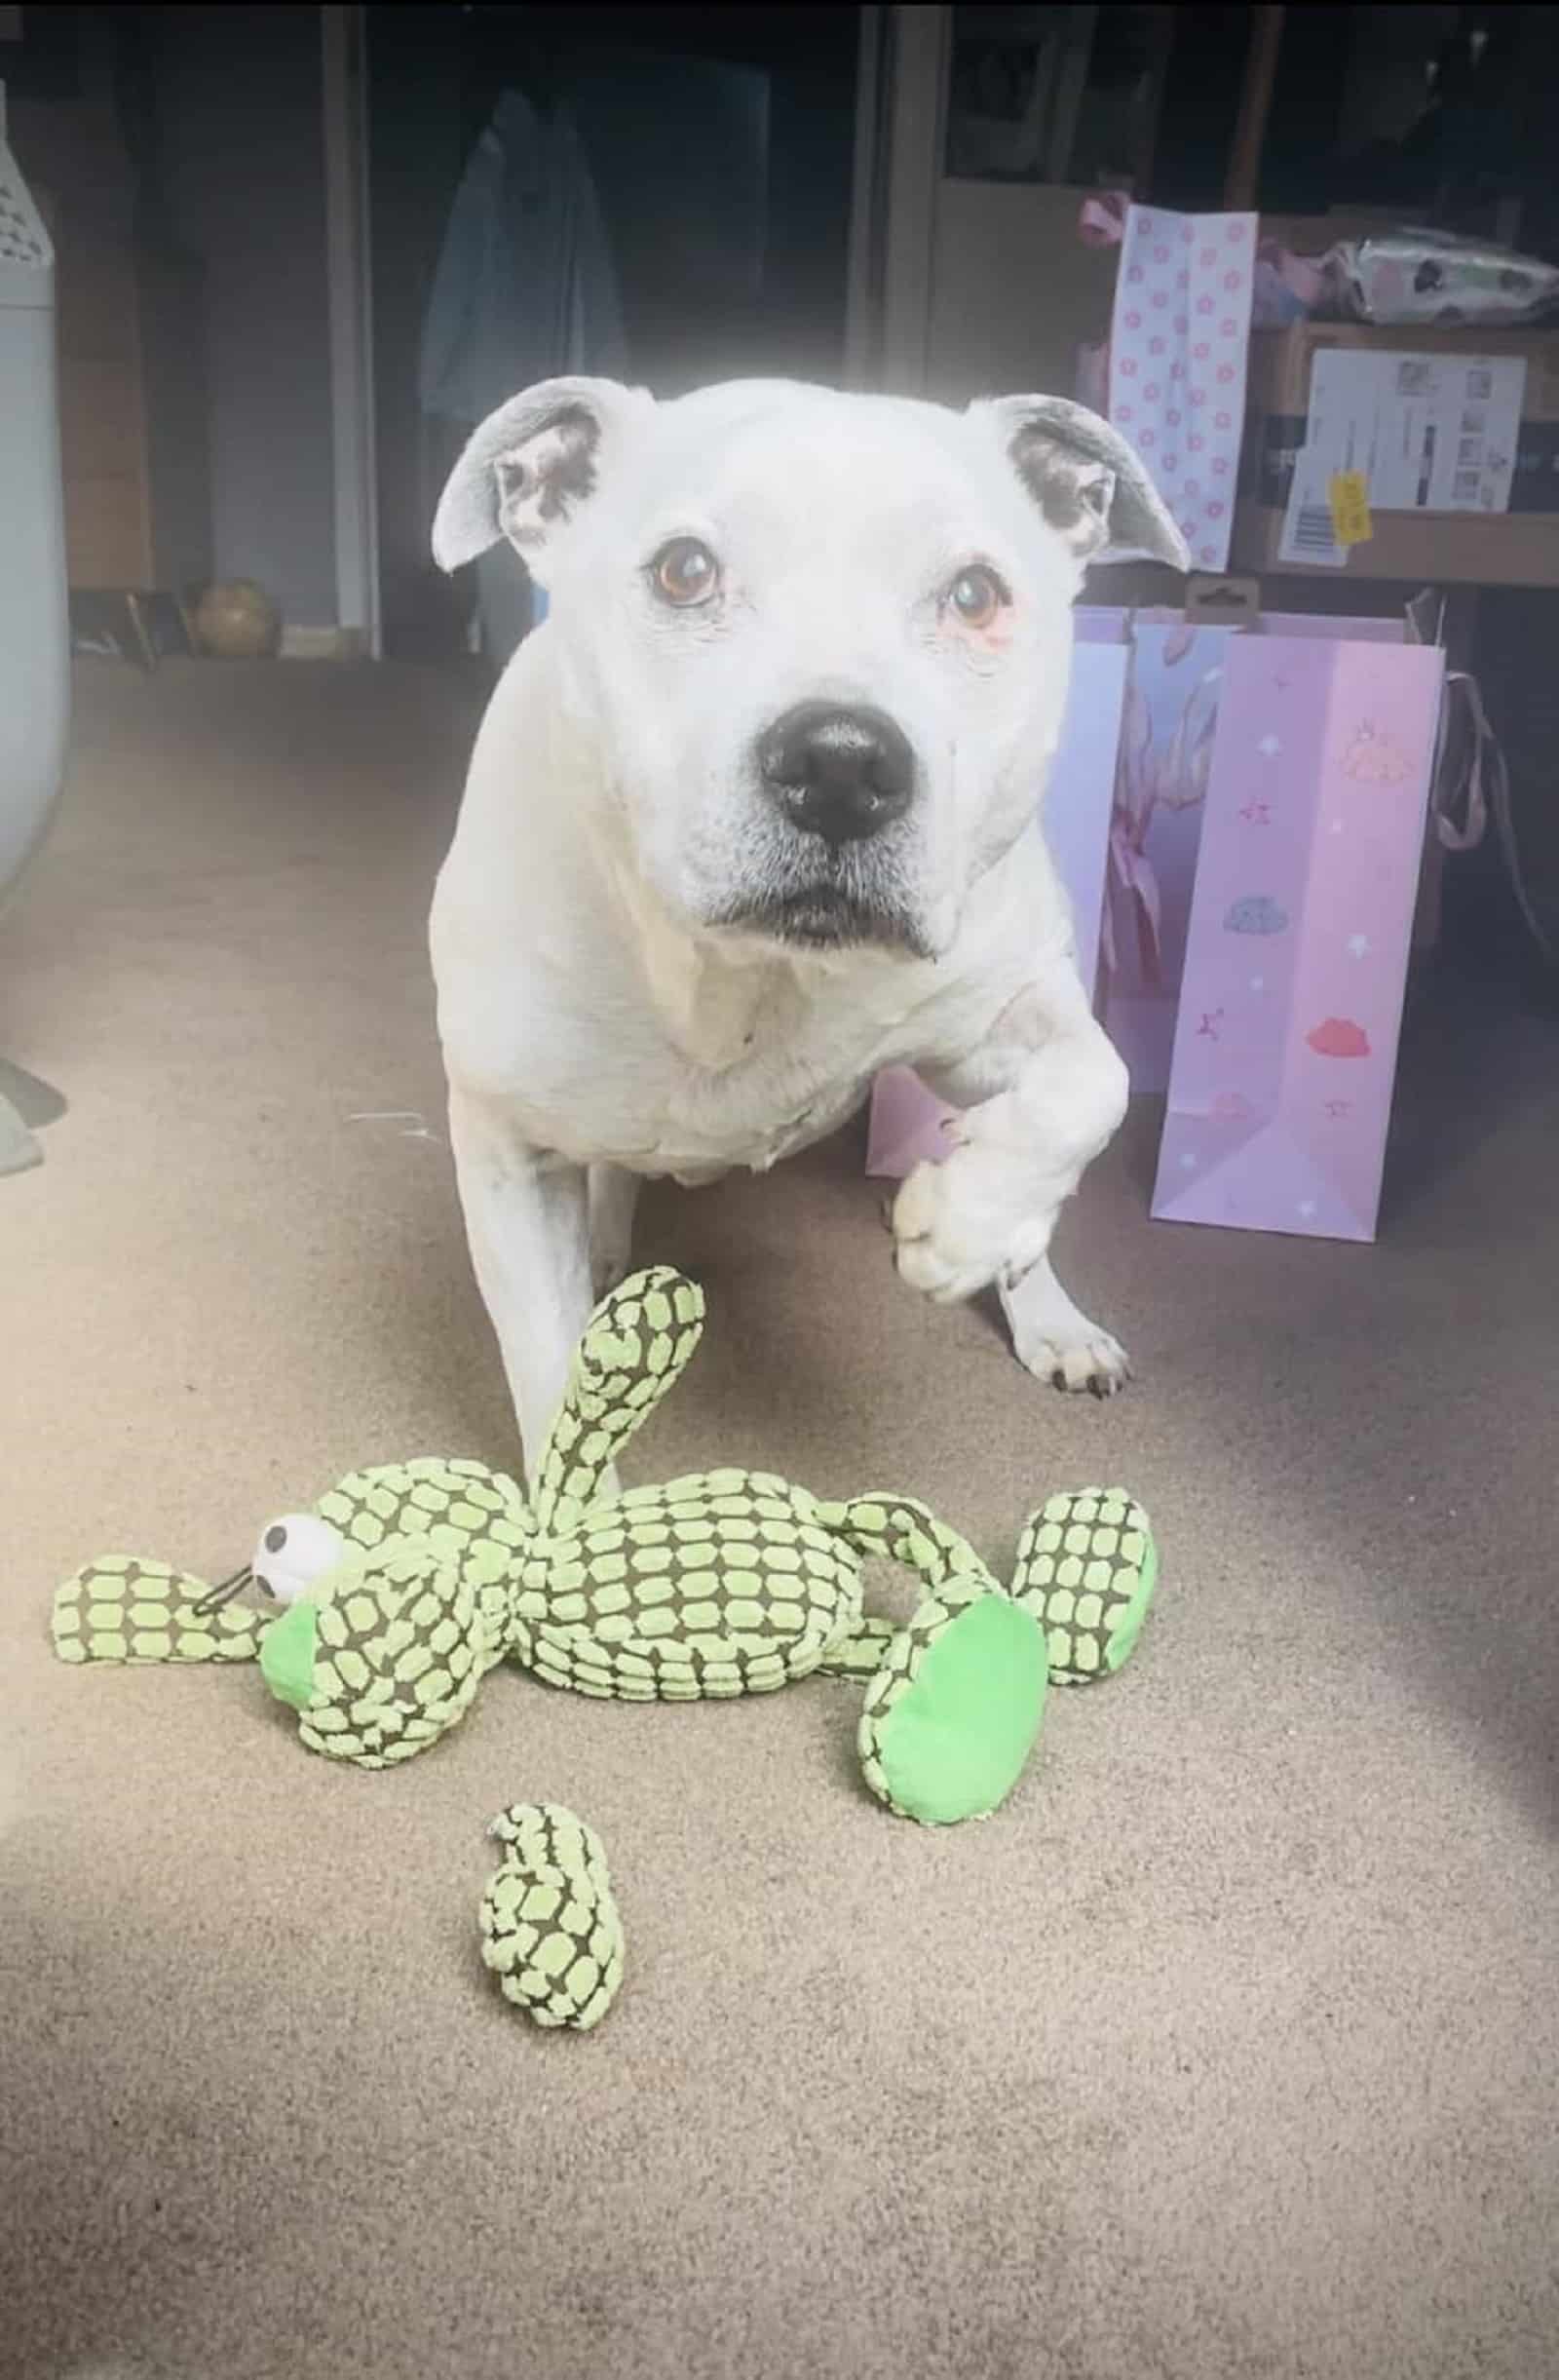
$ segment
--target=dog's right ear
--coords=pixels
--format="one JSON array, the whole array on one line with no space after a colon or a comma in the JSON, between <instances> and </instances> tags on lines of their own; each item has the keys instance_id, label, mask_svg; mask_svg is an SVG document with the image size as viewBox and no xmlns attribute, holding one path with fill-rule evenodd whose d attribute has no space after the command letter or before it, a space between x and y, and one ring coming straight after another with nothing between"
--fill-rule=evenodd
<instances>
[{"instance_id":1,"label":"dog's right ear","mask_svg":"<svg viewBox=\"0 0 1559 2380\"><path fill-rule=\"evenodd\" d=\"M433 553L439 566L449 572L474 559L506 535L537 579L546 580L540 557L564 530L623 443L654 408L651 395L603 378L566 377L539 383L496 410L473 433L442 492L433 526Z\"/></svg>"}]
</instances>

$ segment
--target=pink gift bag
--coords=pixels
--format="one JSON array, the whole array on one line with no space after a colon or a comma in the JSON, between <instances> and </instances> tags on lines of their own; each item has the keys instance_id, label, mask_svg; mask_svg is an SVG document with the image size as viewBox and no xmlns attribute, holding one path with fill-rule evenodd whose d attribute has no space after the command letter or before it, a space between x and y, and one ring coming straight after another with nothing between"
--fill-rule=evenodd
<instances>
[{"instance_id":1,"label":"pink gift bag","mask_svg":"<svg viewBox=\"0 0 1559 2380\"><path fill-rule=\"evenodd\" d=\"M1122 638L1124 614L1100 611L1079 618L1070 693L1062 736L1044 798L1044 832L1073 908L1080 974L1090 992L1097 976L1115 778L1129 652ZM936 1162L948 1152L944 1125L953 1112L936 1099L910 1069L886 1069L873 1088L865 1171L872 1175L902 1178L921 1159Z\"/></svg>"},{"instance_id":2,"label":"pink gift bag","mask_svg":"<svg viewBox=\"0 0 1559 2380\"><path fill-rule=\"evenodd\" d=\"M1121 255L1108 349L1102 374L1093 351L1084 351L1080 369L1107 382L1102 411L1132 441L1186 538L1197 566L1219 570L1227 567L1244 416L1244 395L1258 227L1255 213L1192 214L1131 205L1117 194L1098 194L1084 202L1080 228L1089 243L1121 242Z\"/></svg>"},{"instance_id":3,"label":"pink gift bag","mask_svg":"<svg viewBox=\"0 0 1559 2380\"><path fill-rule=\"evenodd\" d=\"M1316 635L1400 644L1408 633L1403 616L1364 619L1269 614L1240 628L1190 624L1168 611L1149 610L1122 618L1133 648L1122 732L1103 939L1106 1029L1127 1065L1133 1094L1162 1094L1167 1089L1202 824L1202 810L1222 695L1225 660L1233 640L1258 635Z\"/></svg>"},{"instance_id":4,"label":"pink gift bag","mask_svg":"<svg viewBox=\"0 0 1559 2380\"><path fill-rule=\"evenodd\" d=\"M1370 1242L1375 1236L1386 1138L1442 694L1444 657L1437 647L1311 635L1235 637L1225 653L1223 689L1205 802L1153 1215L1159 1218Z\"/></svg>"}]
</instances>

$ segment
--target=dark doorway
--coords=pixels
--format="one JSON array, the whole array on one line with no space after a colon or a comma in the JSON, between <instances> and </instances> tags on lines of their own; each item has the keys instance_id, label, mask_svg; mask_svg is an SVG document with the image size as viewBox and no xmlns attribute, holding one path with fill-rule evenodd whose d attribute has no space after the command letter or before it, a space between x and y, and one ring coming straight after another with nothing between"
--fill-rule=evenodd
<instances>
[{"instance_id":1,"label":"dark doorway","mask_svg":"<svg viewBox=\"0 0 1559 2380\"><path fill-rule=\"evenodd\" d=\"M470 153L505 88L516 88L541 108L565 96L579 127L615 257L631 377L666 397L712 378L769 374L836 381L843 365L859 11L855 8L404 7L370 10L368 65L371 237L382 601L387 654L426 657L462 650L471 591L443 583L428 557L428 521L447 456L431 442L418 406L417 363L424 314L450 209Z\"/></svg>"}]
</instances>

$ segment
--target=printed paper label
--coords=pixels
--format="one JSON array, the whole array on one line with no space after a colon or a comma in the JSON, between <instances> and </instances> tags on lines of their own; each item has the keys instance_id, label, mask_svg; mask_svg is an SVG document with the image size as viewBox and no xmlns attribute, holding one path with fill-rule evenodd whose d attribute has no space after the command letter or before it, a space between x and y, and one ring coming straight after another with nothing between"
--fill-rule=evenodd
<instances>
[{"instance_id":1,"label":"printed paper label","mask_svg":"<svg viewBox=\"0 0 1559 2380\"><path fill-rule=\"evenodd\" d=\"M1279 547L1280 560L1340 565L1359 537L1348 536L1330 499L1334 480L1362 480L1366 519L1372 510L1501 514L1508 509L1525 387L1525 358L1324 349L1313 356L1305 444L1298 459Z\"/></svg>"}]
</instances>

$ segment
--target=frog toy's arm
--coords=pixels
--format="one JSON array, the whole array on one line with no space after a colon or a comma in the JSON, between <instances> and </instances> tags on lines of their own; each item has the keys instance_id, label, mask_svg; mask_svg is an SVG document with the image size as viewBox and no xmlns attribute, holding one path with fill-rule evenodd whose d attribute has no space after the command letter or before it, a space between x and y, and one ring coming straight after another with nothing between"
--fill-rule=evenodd
<instances>
[{"instance_id":1,"label":"frog toy's arm","mask_svg":"<svg viewBox=\"0 0 1559 2380\"><path fill-rule=\"evenodd\" d=\"M624 1938L603 1848L594 1830L563 1805L513 1804L500 1813L487 1831L505 1846L502 1862L489 1880L480 1909L481 1954L505 1997L544 2027L592 2028L610 2009L624 1975Z\"/></svg>"},{"instance_id":2,"label":"frog toy's arm","mask_svg":"<svg viewBox=\"0 0 1559 2380\"><path fill-rule=\"evenodd\" d=\"M705 1304L699 1286L665 1266L633 1275L599 1303L577 1350L568 1389L536 1466L533 1507L536 1528L543 1537L558 1537L577 1527L587 1510L599 1501L616 1457L678 1380L701 1343Z\"/></svg>"}]
</instances>

